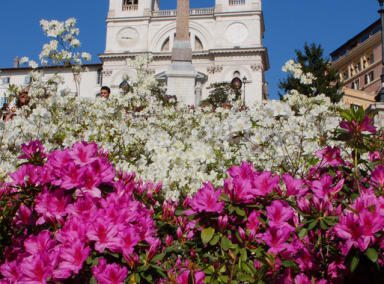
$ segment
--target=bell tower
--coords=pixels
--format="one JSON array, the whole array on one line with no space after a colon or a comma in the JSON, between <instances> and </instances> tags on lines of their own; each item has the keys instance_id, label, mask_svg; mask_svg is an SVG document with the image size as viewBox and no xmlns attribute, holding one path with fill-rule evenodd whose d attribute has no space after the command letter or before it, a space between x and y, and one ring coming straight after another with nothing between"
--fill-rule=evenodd
<instances>
[{"instance_id":1,"label":"bell tower","mask_svg":"<svg viewBox=\"0 0 384 284\"><path fill-rule=\"evenodd\" d=\"M150 16L151 12L159 9L159 0L109 0L109 7L108 18L132 17Z\"/></svg>"}]
</instances>

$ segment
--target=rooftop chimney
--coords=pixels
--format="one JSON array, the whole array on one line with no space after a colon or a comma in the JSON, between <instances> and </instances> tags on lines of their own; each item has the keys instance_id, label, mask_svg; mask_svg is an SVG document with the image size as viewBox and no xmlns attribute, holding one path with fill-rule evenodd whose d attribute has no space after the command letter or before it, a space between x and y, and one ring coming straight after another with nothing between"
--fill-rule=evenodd
<instances>
[{"instance_id":1,"label":"rooftop chimney","mask_svg":"<svg viewBox=\"0 0 384 284\"><path fill-rule=\"evenodd\" d=\"M17 55L14 59L14 68L19 68L20 62L20 60L18 56Z\"/></svg>"}]
</instances>

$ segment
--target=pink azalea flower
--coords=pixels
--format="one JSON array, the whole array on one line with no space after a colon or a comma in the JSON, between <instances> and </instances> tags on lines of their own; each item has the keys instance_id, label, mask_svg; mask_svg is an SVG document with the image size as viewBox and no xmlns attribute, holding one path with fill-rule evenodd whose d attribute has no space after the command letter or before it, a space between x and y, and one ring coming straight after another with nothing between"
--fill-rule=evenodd
<instances>
[{"instance_id":1,"label":"pink azalea flower","mask_svg":"<svg viewBox=\"0 0 384 284\"><path fill-rule=\"evenodd\" d=\"M344 214L340 216L339 223L334 226L334 230L337 236L345 240L346 240L345 246L342 250L343 255L347 255L349 251L352 246L359 248L361 251L365 251L369 245L370 241L370 237L365 237L361 226L361 222L358 216L353 213L349 213L346 217Z\"/></svg>"},{"instance_id":2,"label":"pink azalea flower","mask_svg":"<svg viewBox=\"0 0 384 284\"><path fill-rule=\"evenodd\" d=\"M252 202L254 198L251 186L251 184L250 180L237 178L235 179L229 180L225 180L224 185L224 190L226 194L230 197L231 202L236 203L240 202L241 203L250 203Z\"/></svg>"},{"instance_id":3,"label":"pink azalea flower","mask_svg":"<svg viewBox=\"0 0 384 284\"><path fill-rule=\"evenodd\" d=\"M22 275L22 272L20 266L17 262L16 260L14 261L10 261L12 262L5 261L5 263L0 266L0 275L2 275L4 277L5 283L20 283L19 281Z\"/></svg>"},{"instance_id":4,"label":"pink azalea flower","mask_svg":"<svg viewBox=\"0 0 384 284\"><path fill-rule=\"evenodd\" d=\"M48 160L45 166L52 169L54 173L57 177L60 177L62 169L66 168L68 164L68 163L72 162L72 159L69 153L69 149L61 151L57 150L53 151L48 157Z\"/></svg>"},{"instance_id":5,"label":"pink azalea flower","mask_svg":"<svg viewBox=\"0 0 384 284\"><path fill-rule=\"evenodd\" d=\"M47 279L51 277L53 270L52 264L45 259L39 255L33 255L26 258L22 261L20 265L20 269L23 274L22 279L20 283L40 283L47 284Z\"/></svg>"},{"instance_id":6,"label":"pink azalea flower","mask_svg":"<svg viewBox=\"0 0 384 284\"><path fill-rule=\"evenodd\" d=\"M82 173L78 167L72 162L68 162L65 168L63 168L61 173L60 175L60 179L54 182L54 184L68 190L77 187L81 184L81 173Z\"/></svg>"},{"instance_id":7,"label":"pink azalea flower","mask_svg":"<svg viewBox=\"0 0 384 284\"><path fill-rule=\"evenodd\" d=\"M321 167L326 166L324 165L329 165L332 167L336 167L344 164L344 162L340 154L340 149L339 149L335 147L329 147L329 146L325 148L326 149L316 151L316 156L320 158L321 159L320 166Z\"/></svg>"},{"instance_id":8,"label":"pink azalea flower","mask_svg":"<svg viewBox=\"0 0 384 284\"><path fill-rule=\"evenodd\" d=\"M94 277L95 277L99 284L122 284L127 277L128 275L128 271L126 267L122 267L115 263L111 264L107 264L105 259L103 258L98 260L100 261L99 262L97 266L95 266L92 270Z\"/></svg>"},{"instance_id":9,"label":"pink azalea flower","mask_svg":"<svg viewBox=\"0 0 384 284\"><path fill-rule=\"evenodd\" d=\"M21 145L21 150L22 150L24 154L19 156L18 159L32 159L35 154L38 153L43 157L47 156L46 155L44 152L44 148L39 140L32 140L34 141L30 141L28 145L24 144Z\"/></svg>"},{"instance_id":10,"label":"pink azalea flower","mask_svg":"<svg viewBox=\"0 0 384 284\"><path fill-rule=\"evenodd\" d=\"M315 194L318 198L323 198L328 195L334 195L339 192L342 188L344 184L344 179L342 179L333 187L331 186L333 182L332 176L328 175L329 174L325 174L319 179L321 180L316 180L311 182L311 189Z\"/></svg>"},{"instance_id":11,"label":"pink azalea flower","mask_svg":"<svg viewBox=\"0 0 384 284\"><path fill-rule=\"evenodd\" d=\"M120 240L119 245L120 243L120 248L123 252L123 256L126 257L134 252L134 248L138 243L140 240L140 238L136 231L137 229L133 227L129 227L129 228L119 234Z\"/></svg>"},{"instance_id":12,"label":"pink azalea flower","mask_svg":"<svg viewBox=\"0 0 384 284\"><path fill-rule=\"evenodd\" d=\"M100 158L93 161L90 165L94 171L92 172L100 178L100 182L105 183L112 182L115 176L115 171L112 165L112 164L109 163L107 159L102 159Z\"/></svg>"},{"instance_id":13,"label":"pink azalea flower","mask_svg":"<svg viewBox=\"0 0 384 284\"><path fill-rule=\"evenodd\" d=\"M31 235L28 239L24 241L24 244L26 251L32 255L41 255L46 252L54 248L56 241L52 239L52 235L50 231L45 230L40 232L37 236Z\"/></svg>"},{"instance_id":14,"label":"pink azalea flower","mask_svg":"<svg viewBox=\"0 0 384 284\"><path fill-rule=\"evenodd\" d=\"M384 165L378 165L371 174L371 178L373 182L374 185L380 188L384 188Z\"/></svg>"},{"instance_id":15,"label":"pink azalea flower","mask_svg":"<svg viewBox=\"0 0 384 284\"><path fill-rule=\"evenodd\" d=\"M95 241L95 248L97 251L102 253L106 248L115 249L119 247L120 240L117 236L118 231L116 227L100 216L94 222L90 224L88 232L86 234L87 238L92 241Z\"/></svg>"},{"instance_id":16,"label":"pink azalea flower","mask_svg":"<svg viewBox=\"0 0 384 284\"><path fill-rule=\"evenodd\" d=\"M28 164L26 164L21 166L18 170L13 173L9 173L9 175L13 180L14 181L9 184L23 186L27 184L33 184L37 185L40 184L40 177L43 171L42 167Z\"/></svg>"},{"instance_id":17,"label":"pink azalea flower","mask_svg":"<svg viewBox=\"0 0 384 284\"><path fill-rule=\"evenodd\" d=\"M290 174L286 173L282 177L284 181L286 186L286 196L301 196L305 194L308 189L304 187L304 181L300 179L296 179L291 176Z\"/></svg>"},{"instance_id":18,"label":"pink azalea flower","mask_svg":"<svg viewBox=\"0 0 384 284\"><path fill-rule=\"evenodd\" d=\"M18 211L17 212L15 218L15 223L18 225L32 225L33 223L33 221L32 210L23 204L21 204Z\"/></svg>"},{"instance_id":19,"label":"pink azalea flower","mask_svg":"<svg viewBox=\"0 0 384 284\"><path fill-rule=\"evenodd\" d=\"M376 132L376 128L377 127L373 126L373 122L372 119L367 116L365 116L362 122L359 125L356 121L348 122L344 120L340 122L340 127L346 130L352 134L354 135L358 135L362 132L365 131L369 132L374 133Z\"/></svg>"},{"instance_id":20,"label":"pink azalea flower","mask_svg":"<svg viewBox=\"0 0 384 284\"><path fill-rule=\"evenodd\" d=\"M253 194L256 196L265 196L271 193L273 189L277 189L279 184L280 179L278 175L276 175L272 176L271 172L264 171L257 176L252 180Z\"/></svg>"},{"instance_id":21,"label":"pink azalea flower","mask_svg":"<svg viewBox=\"0 0 384 284\"><path fill-rule=\"evenodd\" d=\"M190 270L186 270L179 275L178 274L177 280L177 284L186 284L190 283L189 280L190 272L191 274ZM198 270L194 272L194 283L199 284L203 284L204 282L205 276L204 272Z\"/></svg>"},{"instance_id":22,"label":"pink azalea flower","mask_svg":"<svg viewBox=\"0 0 384 284\"><path fill-rule=\"evenodd\" d=\"M278 227L273 226L268 228L266 232L261 236L261 238L269 247L268 252L270 252L276 255L280 253L280 252L289 248L290 246L285 242L289 239L291 230L285 226L279 227Z\"/></svg>"},{"instance_id":23,"label":"pink azalea flower","mask_svg":"<svg viewBox=\"0 0 384 284\"><path fill-rule=\"evenodd\" d=\"M75 242L68 243L61 248L60 253L60 257L58 270L72 271L75 275L79 272L82 267L84 262L88 257L91 249L85 245L82 241L76 240Z\"/></svg>"},{"instance_id":24,"label":"pink azalea flower","mask_svg":"<svg viewBox=\"0 0 384 284\"><path fill-rule=\"evenodd\" d=\"M71 195L66 195L63 190L58 189L53 191L45 191L36 197L36 201L35 210L40 216L36 223L38 225L44 224L46 221L54 222L56 221L61 224L65 223L63 218L66 214L65 207L70 203L71 199Z\"/></svg>"},{"instance_id":25,"label":"pink azalea flower","mask_svg":"<svg viewBox=\"0 0 384 284\"><path fill-rule=\"evenodd\" d=\"M302 273L298 275L295 278L294 283L297 284L313 284L312 280L307 277L304 273Z\"/></svg>"},{"instance_id":26,"label":"pink azalea flower","mask_svg":"<svg viewBox=\"0 0 384 284\"><path fill-rule=\"evenodd\" d=\"M76 192L78 196L81 196L85 194L95 198L100 198L101 196L101 192L99 188L98 187L100 184L100 178L96 175L92 167L86 166L88 167L85 167L81 168L81 189L77 190Z\"/></svg>"},{"instance_id":27,"label":"pink azalea flower","mask_svg":"<svg viewBox=\"0 0 384 284\"><path fill-rule=\"evenodd\" d=\"M228 172L232 178L246 179L250 179L253 177L254 169L252 165L250 163L246 162L242 162L241 166L233 166L228 169Z\"/></svg>"},{"instance_id":28,"label":"pink azalea flower","mask_svg":"<svg viewBox=\"0 0 384 284\"><path fill-rule=\"evenodd\" d=\"M76 240L85 241L88 225L84 220L80 219L77 217L74 217L67 219L64 226L57 232L55 236L57 240L58 241L62 243L62 244L75 242Z\"/></svg>"},{"instance_id":29,"label":"pink azalea flower","mask_svg":"<svg viewBox=\"0 0 384 284\"><path fill-rule=\"evenodd\" d=\"M267 216L269 220L269 225L272 226L285 226L292 227L286 223L288 221L292 219L294 215L294 211L285 201L275 200L271 203L271 205L267 207L266 206Z\"/></svg>"},{"instance_id":30,"label":"pink azalea flower","mask_svg":"<svg viewBox=\"0 0 384 284\"><path fill-rule=\"evenodd\" d=\"M87 144L89 143L82 141L84 142L78 142L74 144L73 144L72 148L69 152L69 154L73 160L77 165L83 166L88 164L96 160L96 156L98 155L97 143L93 143Z\"/></svg>"},{"instance_id":31,"label":"pink azalea flower","mask_svg":"<svg viewBox=\"0 0 384 284\"><path fill-rule=\"evenodd\" d=\"M369 153L369 158L371 162L380 161L382 158L380 153L376 151L377 152Z\"/></svg>"},{"instance_id":32,"label":"pink azalea flower","mask_svg":"<svg viewBox=\"0 0 384 284\"><path fill-rule=\"evenodd\" d=\"M254 210L253 210L251 214L248 217L247 222L246 229L250 231L250 238L253 239L256 235L258 232L259 228L261 224L259 217L261 213Z\"/></svg>"},{"instance_id":33,"label":"pink azalea flower","mask_svg":"<svg viewBox=\"0 0 384 284\"><path fill-rule=\"evenodd\" d=\"M221 194L221 190L216 191L211 183L204 183L204 187L199 190L195 195L190 203L191 210L189 210L184 214L191 214L200 213L204 212L221 213L224 207L225 203L223 202L219 202L218 200Z\"/></svg>"}]
</instances>

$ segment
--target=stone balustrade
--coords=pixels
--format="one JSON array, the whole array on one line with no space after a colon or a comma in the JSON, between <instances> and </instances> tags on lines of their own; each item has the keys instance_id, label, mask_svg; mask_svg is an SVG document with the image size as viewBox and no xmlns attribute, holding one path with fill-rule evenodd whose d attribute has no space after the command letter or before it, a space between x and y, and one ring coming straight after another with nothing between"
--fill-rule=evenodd
<instances>
[{"instance_id":1,"label":"stone balustrade","mask_svg":"<svg viewBox=\"0 0 384 284\"><path fill-rule=\"evenodd\" d=\"M245 0L229 0L229 5L232 6L245 5Z\"/></svg>"},{"instance_id":2,"label":"stone balustrade","mask_svg":"<svg viewBox=\"0 0 384 284\"><path fill-rule=\"evenodd\" d=\"M160 10L156 11L152 11L152 16L157 17L173 17L177 15L177 11L175 10ZM198 8L194 9L190 9L190 15L210 15L214 14L214 8Z\"/></svg>"},{"instance_id":3,"label":"stone balustrade","mask_svg":"<svg viewBox=\"0 0 384 284\"><path fill-rule=\"evenodd\" d=\"M122 10L125 11L137 11L138 9L138 5L136 4L125 4L122 6Z\"/></svg>"}]
</instances>

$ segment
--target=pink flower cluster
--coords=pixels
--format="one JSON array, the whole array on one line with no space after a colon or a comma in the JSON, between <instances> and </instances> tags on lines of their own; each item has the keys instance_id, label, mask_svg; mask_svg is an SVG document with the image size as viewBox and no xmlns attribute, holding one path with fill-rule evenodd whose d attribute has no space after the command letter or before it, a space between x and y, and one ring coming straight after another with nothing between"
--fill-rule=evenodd
<instances>
[{"instance_id":1,"label":"pink flower cluster","mask_svg":"<svg viewBox=\"0 0 384 284\"><path fill-rule=\"evenodd\" d=\"M384 267L384 167L381 152L371 152L372 169L360 180L355 179L356 170L353 164L342 159L338 148L328 147L315 153L319 161L304 178L296 178L287 173L280 176L267 171L256 171L251 164L244 162L239 166L232 166L222 188L216 188L208 182L192 197L177 201L165 200L161 192L162 185L137 181L134 174L116 173L105 152L94 143L78 142L68 149L45 153L39 141L33 141L28 145L23 145L21 159L29 159L15 172L9 174L13 181L1 186L0 205L15 209L11 220L12 242L4 251L3 262L0 266L0 283L61 283L71 279L85 284L93 278L99 283L123 283L126 279L149 283L202 283L213 280L247 282L256 277L269 283L336 283L350 272L350 256L367 254L376 265Z\"/></svg>"},{"instance_id":2,"label":"pink flower cluster","mask_svg":"<svg viewBox=\"0 0 384 284\"><path fill-rule=\"evenodd\" d=\"M48 279L62 280L78 274L92 249L102 254L107 248L110 252L121 254L127 261L131 260L135 246L142 241L151 245L157 242L154 223L149 210L141 203L134 198L134 193L151 191L149 186L134 182L134 175L120 174L116 181L114 168L108 161L106 153L98 149L97 145L93 143L78 142L70 149L61 151L57 150L48 155L46 163L42 166L26 165L21 166L15 173L10 174L14 181L10 185L19 187L22 191L25 187L37 186L42 188L42 192L36 196L34 208L29 208L24 205L19 208L16 226L27 225L40 226L46 223L57 228L54 233L44 230L37 234L26 235L23 242L11 248L7 253L7 261L0 267L0 271L4 278L11 283L47 283ZM113 263L108 264L101 258L98 266L93 269L94 276L101 283L122 283L127 276L127 269ZM100 188L107 187L109 192L103 199Z\"/></svg>"}]
</instances>

